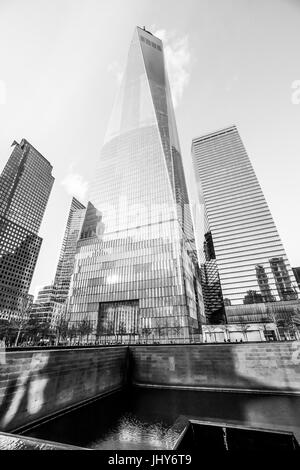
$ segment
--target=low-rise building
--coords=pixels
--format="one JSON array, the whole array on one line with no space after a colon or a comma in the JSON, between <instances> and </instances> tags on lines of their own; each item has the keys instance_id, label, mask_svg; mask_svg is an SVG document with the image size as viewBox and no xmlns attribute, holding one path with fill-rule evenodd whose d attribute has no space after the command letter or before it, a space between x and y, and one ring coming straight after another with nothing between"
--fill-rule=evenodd
<instances>
[{"instance_id":1,"label":"low-rise building","mask_svg":"<svg viewBox=\"0 0 300 470\"><path fill-rule=\"evenodd\" d=\"M274 341L281 340L278 329L275 323L269 322L271 323L252 323L220 325L203 325L203 341L208 343L225 342L238 342L261 341Z\"/></svg>"}]
</instances>

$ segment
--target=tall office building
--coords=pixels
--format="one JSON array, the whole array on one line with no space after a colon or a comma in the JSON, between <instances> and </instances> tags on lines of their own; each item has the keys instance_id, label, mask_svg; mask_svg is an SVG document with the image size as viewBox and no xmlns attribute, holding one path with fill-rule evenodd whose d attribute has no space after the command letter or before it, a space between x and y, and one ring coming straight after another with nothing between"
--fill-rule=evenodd
<instances>
[{"instance_id":1,"label":"tall office building","mask_svg":"<svg viewBox=\"0 0 300 470\"><path fill-rule=\"evenodd\" d=\"M300 290L300 267L296 267L291 269L293 269L293 271L294 275L299 287Z\"/></svg>"},{"instance_id":2,"label":"tall office building","mask_svg":"<svg viewBox=\"0 0 300 470\"><path fill-rule=\"evenodd\" d=\"M207 319L210 324L221 324L226 322L224 304L218 268L216 260L215 251L211 232L209 228L207 218L206 218L204 226L207 228L204 232L203 247L203 253L199 253L200 268L201 274L201 281L206 315Z\"/></svg>"},{"instance_id":3,"label":"tall office building","mask_svg":"<svg viewBox=\"0 0 300 470\"><path fill-rule=\"evenodd\" d=\"M293 306L299 307L298 295L299 291L295 278L263 193L236 127L232 126L194 139L192 145L192 151L198 187L204 201L204 211L207 218L209 234L211 233L225 307L228 320L238 321L239 315L258 320L266 309L262 304L268 304L270 310L275 312L279 307L293 310Z\"/></svg>"},{"instance_id":4,"label":"tall office building","mask_svg":"<svg viewBox=\"0 0 300 470\"><path fill-rule=\"evenodd\" d=\"M36 300L32 305L30 309L30 317L41 323L48 323L52 330L56 327L61 319L64 319L65 309L65 303L68 295L71 278L73 273L77 243L80 233L85 212L85 207L73 196L68 216L61 249L54 282L51 284L43 287L39 292Z\"/></svg>"},{"instance_id":5,"label":"tall office building","mask_svg":"<svg viewBox=\"0 0 300 470\"><path fill-rule=\"evenodd\" d=\"M73 273L77 243L80 233L85 213L85 206L74 197L73 196L72 200L62 244L60 255L54 280L55 292L55 297L57 302L65 303L68 295L71 278Z\"/></svg>"},{"instance_id":6,"label":"tall office building","mask_svg":"<svg viewBox=\"0 0 300 470\"><path fill-rule=\"evenodd\" d=\"M42 240L37 234L41 223L54 180L51 173L52 166L30 143L23 139L20 144L14 141L14 149L0 177L0 317L5 319L18 318L24 311L28 303L28 293L40 248Z\"/></svg>"},{"instance_id":7,"label":"tall office building","mask_svg":"<svg viewBox=\"0 0 300 470\"><path fill-rule=\"evenodd\" d=\"M54 329L58 325L61 318L63 318L65 311L65 305L61 302L57 302L56 297L56 290L54 284L49 284L51 285L44 286L38 293L37 299L31 306L29 310L30 319L34 318L38 323L44 324L48 323L50 329Z\"/></svg>"},{"instance_id":8,"label":"tall office building","mask_svg":"<svg viewBox=\"0 0 300 470\"><path fill-rule=\"evenodd\" d=\"M75 324L85 318L93 323L95 337L102 339L129 341L176 341L189 340L201 331L201 323L205 322L204 309L186 186L171 96L165 67L162 41L147 31L137 27L132 40L126 68L107 132L89 199L80 239L78 243L74 273L71 284L69 304L70 321Z\"/></svg>"}]
</instances>

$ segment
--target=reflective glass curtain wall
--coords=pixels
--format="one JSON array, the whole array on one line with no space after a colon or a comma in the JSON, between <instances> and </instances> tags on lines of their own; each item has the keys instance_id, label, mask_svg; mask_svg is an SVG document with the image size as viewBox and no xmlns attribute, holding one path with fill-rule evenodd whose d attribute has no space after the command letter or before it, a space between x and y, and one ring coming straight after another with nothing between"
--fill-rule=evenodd
<instances>
[{"instance_id":1,"label":"reflective glass curtain wall","mask_svg":"<svg viewBox=\"0 0 300 470\"><path fill-rule=\"evenodd\" d=\"M194 139L192 145L193 160L200 193L202 194L213 241L227 315L234 314L234 306L283 301L297 301L299 292L295 278L263 193L236 127L232 126L228 128Z\"/></svg>"},{"instance_id":2,"label":"reflective glass curtain wall","mask_svg":"<svg viewBox=\"0 0 300 470\"><path fill-rule=\"evenodd\" d=\"M80 234L85 213L85 206L73 197L68 217L62 245L54 281L55 299L58 302L64 303L68 296L69 288L72 274L73 274L77 242Z\"/></svg>"},{"instance_id":3,"label":"reflective glass curtain wall","mask_svg":"<svg viewBox=\"0 0 300 470\"><path fill-rule=\"evenodd\" d=\"M86 318L92 325L94 334L101 340L116 341L189 341L195 334L199 334L201 323L205 321L203 302L187 193L172 103L165 67L161 40L144 30L137 27L130 47L126 69L108 128L91 192L80 239L78 243L74 274L72 279L69 302L70 322L74 325Z\"/></svg>"}]
</instances>

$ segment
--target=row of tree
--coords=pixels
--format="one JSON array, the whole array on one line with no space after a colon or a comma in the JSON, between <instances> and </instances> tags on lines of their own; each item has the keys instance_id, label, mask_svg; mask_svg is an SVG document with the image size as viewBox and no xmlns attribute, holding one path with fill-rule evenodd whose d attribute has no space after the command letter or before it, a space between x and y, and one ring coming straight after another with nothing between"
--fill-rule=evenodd
<instances>
[{"instance_id":1,"label":"row of tree","mask_svg":"<svg viewBox=\"0 0 300 470\"><path fill-rule=\"evenodd\" d=\"M80 343L84 338L87 342L93 330L93 325L89 320L84 319L76 324L69 324L69 322L62 318L54 328L49 321L42 320L35 316L33 316L25 321L23 320L9 320L0 319L0 339L5 339L6 345L15 346L22 344L32 344L36 345L46 341L47 342L53 344L57 344L61 342L71 342L76 340Z\"/></svg>"},{"instance_id":2,"label":"row of tree","mask_svg":"<svg viewBox=\"0 0 300 470\"><path fill-rule=\"evenodd\" d=\"M30 344L31 345L37 345L42 343L59 344L70 344L88 342L92 339L91 334L95 333L92 322L86 318L78 322L73 322L69 323L65 318L61 318L54 328L49 321L41 320L36 316L32 316L28 319L19 321L13 320L0 320L0 339L5 339L6 345L13 346ZM112 322L107 322L99 336L112 336L121 337L128 334L126 326L124 322L120 322L117 326ZM181 327L167 328L159 324L155 330L155 336L160 337L165 335L169 335L172 329L172 334L176 337L181 333ZM141 333L146 342L153 332L152 328L143 328ZM93 335L93 340L95 339L95 335Z\"/></svg>"}]
</instances>

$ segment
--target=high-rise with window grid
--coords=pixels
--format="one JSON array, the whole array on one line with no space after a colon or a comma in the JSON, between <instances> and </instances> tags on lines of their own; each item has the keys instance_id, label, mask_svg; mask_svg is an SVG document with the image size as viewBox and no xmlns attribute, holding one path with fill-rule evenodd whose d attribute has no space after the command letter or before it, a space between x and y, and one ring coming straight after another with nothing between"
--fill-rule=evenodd
<instances>
[{"instance_id":1,"label":"high-rise with window grid","mask_svg":"<svg viewBox=\"0 0 300 470\"><path fill-rule=\"evenodd\" d=\"M0 176L0 318L5 319L19 318L27 307L28 301L28 292L33 275L42 240L38 235L39 230L54 180L52 173L52 166L30 143L23 139L20 144L14 141L14 149Z\"/></svg>"}]
</instances>

